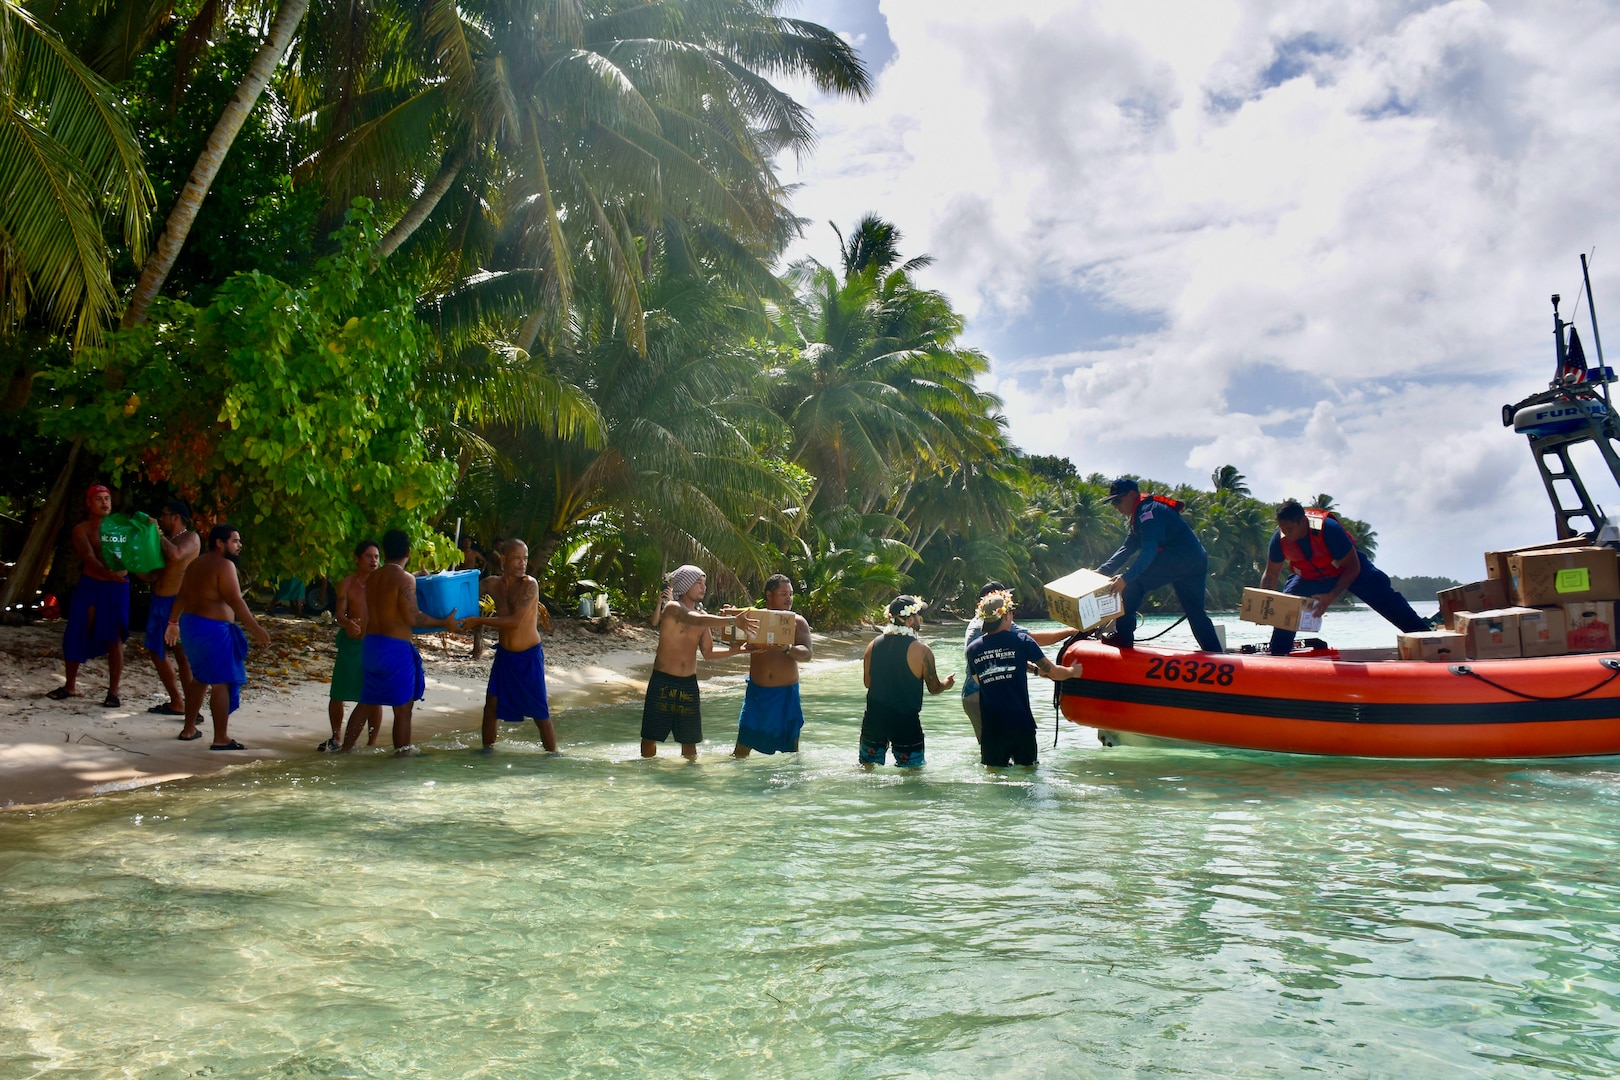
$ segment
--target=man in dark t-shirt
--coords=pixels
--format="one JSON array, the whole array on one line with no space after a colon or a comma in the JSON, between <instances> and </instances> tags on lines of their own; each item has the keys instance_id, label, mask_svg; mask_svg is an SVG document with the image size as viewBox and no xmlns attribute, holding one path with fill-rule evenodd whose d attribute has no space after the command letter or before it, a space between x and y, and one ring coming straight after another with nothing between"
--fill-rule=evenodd
<instances>
[{"instance_id":1,"label":"man in dark t-shirt","mask_svg":"<svg viewBox=\"0 0 1620 1080\"><path fill-rule=\"evenodd\" d=\"M1267 567L1259 587L1273 590L1285 562L1293 571L1282 592L1317 598L1307 612L1318 617L1346 592L1363 601L1403 633L1425 631L1429 625L1394 588L1388 576L1359 551L1354 538L1332 512L1315 508L1307 509L1293 499L1281 504L1276 513L1278 529L1270 541ZM1294 631L1274 629L1269 652L1285 657L1291 650L1295 639Z\"/></svg>"},{"instance_id":2,"label":"man in dark t-shirt","mask_svg":"<svg viewBox=\"0 0 1620 1080\"><path fill-rule=\"evenodd\" d=\"M1026 671L1031 664L1044 677L1060 682L1081 675L1080 664L1065 666L1053 664L1028 632L1013 625L1013 601L1010 591L998 591L980 598L977 613L984 623L985 633L967 648L967 663L980 688L981 734L981 764L999 768L1013 763L1031 767L1037 763L1036 727L1030 703Z\"/></svg>"}]
</instances>

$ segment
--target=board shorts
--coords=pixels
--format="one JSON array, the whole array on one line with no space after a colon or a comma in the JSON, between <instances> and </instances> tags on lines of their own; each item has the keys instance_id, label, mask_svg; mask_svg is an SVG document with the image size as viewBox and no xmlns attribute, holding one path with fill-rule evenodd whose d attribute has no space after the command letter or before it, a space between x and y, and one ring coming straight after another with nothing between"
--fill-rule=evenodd
<instances>
[{"instance_id":1,"label":"board shorts","mask_svg":"<svg viewBox=\"0 0 1620 1080\"><path fill-rule=\"evenodd\" d=\"M248 642L242 629L237 623L186 613L179 619L179 633L195 681L208 686L228 685L230 689L229 712L234 713L240 706L240 691L246 680L245 661L248 650Z\"/></svg>"},{"instance_id":2,"label":"board shorts","mask_svg":"<svg viewBox=\"0 0 1620 1080\"><path fill-rule=\"evenodd\" d=\"M901 712L869 701L863 714L860 737L859 760L861 764L884 765L887 752L892 749L895 765L904 768L920 767L925 764L924 736L920 721L920 712Z\"/></svg>"},{"instance_id":3,"label":"board shorts","mask_svg":"<svg viewBox=\"0 0 1620 1080\"><path fill-rule=\"evenodd\" d=\"M798 684L770 687L757 685L751 679L746 683L744 699L739 716L737 744L767 755L783 752L798 752L799 736L804 722Z\"/></svg>"},{"instance_id":4,"label":"board shorts","mask_svg":"<svg viewBox=\"0 0 1620 1080\"><path fill-rule=\"evenodd\" d=\"M655 742L665 742L672 734L681 745L695 745L702 742L699 689L696 675L677 677L655 669L650 677L646 693L640 738Z\"/></svg>"},{"instance_id":5,"label":"board shorts","mask_svg":"<svg viewBox=\"0 0 1620 1080\"><path fill-rule=\"evenodd\" d=\"M124 641L128 637L130 601L130 587L128 581L106 581L84 576L74 588L63 638L62 652L65 660L80 663L107 654L112 643Z\"/></svg>"},{"instance_id":6,"label":"board shorts","mask_svg":"<svg viewBox=\"0 0 1620 1080\"><path fill-rule=\"evenodd\" d=\"M486 693L496 699L496 717L503 722L522 723L525 719L546 720L550 717L545 684L544 653L539 643L529 649L515 652L497 646Z\"/></svg>"},{"instance_id":7,"label":"board shorts","mask_svg":"<svg viewBox=\"0 0 1620 1080\"><path fill-rule=\"evenodd\" d=\"M985 714L982 719L981 752L981 764L992 767L1004 767L1009 765L1032 766L1037 764L1038 756L1036 732L1032 722L1028 724L1010 724L992 714Z\"/></svg>"},{"instance_id":8,"label":"board shorts","mask_svg":"<svg viewBox=\"0 0 1620 1080\"><path fill-rule=\"evenodd\" d=\"M158 596L154 594L151 599L148 617L145 628L143 642L147 650L157 659L164 659L167 654L167 647L164 639L170 615L177 596Z\"/></svg>"},{"instance_id":9,"label":"board shorts","mask_svg":"<svg viewBox=\"0 0 1620 1080\"><path fill-rule=\"evenodd\" d=\"M401 706L423 698L425 694L425 677L419 653L411 641L369 633L362 641L362 659L363 677L361 702L370 705Z\"/></svg>"},{"instance_id":10,"label":"board shorts","mask_svg":"<svg viewBox=\"0 0 1620 1080\"><path fill-rule=\"evenodd\" d=\"M342 702L361 702L364 690L363 642L350 636L346 631L339 629L336 638L336 657L332 673L329 700Z\"/></svg>"}]
</instances>

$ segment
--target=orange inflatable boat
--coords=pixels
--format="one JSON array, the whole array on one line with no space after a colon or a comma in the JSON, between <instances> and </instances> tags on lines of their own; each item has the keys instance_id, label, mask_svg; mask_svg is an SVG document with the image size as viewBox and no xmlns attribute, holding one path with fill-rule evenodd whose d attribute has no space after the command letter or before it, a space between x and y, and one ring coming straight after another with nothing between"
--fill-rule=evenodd
<instances>
[{"instance_id":1,"label":"orange inflatable boat","mask_svg":"<svg viewBox=\"0 0 1620 1080\"><path fill-rule=\"evenodd\" d=\"M1149 648L1122 649L1082 639L1062 650L1061 664L1082 663L1083 678L1062 682L1061 713L1073 723L1098 728L1104 742L1164 742L1304 754L1393 758L1529 758L1620 754L1620 654L1589 654L1448 664L1381 659L1382 650L1275 657L1265 654L1206 654Z\"/></svg>"}]
</instances>

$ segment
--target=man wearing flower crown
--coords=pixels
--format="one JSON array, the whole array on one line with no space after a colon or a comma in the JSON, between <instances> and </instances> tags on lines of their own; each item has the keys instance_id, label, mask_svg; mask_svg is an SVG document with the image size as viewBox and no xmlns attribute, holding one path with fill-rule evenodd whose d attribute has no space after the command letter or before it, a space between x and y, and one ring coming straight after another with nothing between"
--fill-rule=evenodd
<instances>
[{"instance_id":1,"label":"man wearing flower crown","mask_svg":"<svg viewBox=\"0 0 1620 1080\"><path fill-rule=\"evenodd\" d=\"M1031 665L1040 675L1058 682L1081 675L1080 664L1065 666L1053 664L1028 632L1013 624L1014 603L1011 591L1001 589L979 598L976 615L983 620L984 634L971 644L966 652L969 671L980 687L981 737L981 764L1001 768L1013 763L1033 767L1037 762L1036 727L1030 704L1026 670Z\"/></svg>"},{"instance_id":2,"label":"man wearing flower crown","mask_svg":"<svg viewBox=\"0 0 1620 1080\"><path fill-rule=\"evenodd\" d=\"M924 686L935 696L955 686L954 672L942 682L938 677L934 652L917 638L925 602L916 596L900 595L888 605L888 624L868 646L863 657L863 680L867 690L866 708L862 720L859 760L863 767L884 764L891 748L897 767L912 768L924 765L924 737L920 722Z\"/></svg>"}]
</instances>

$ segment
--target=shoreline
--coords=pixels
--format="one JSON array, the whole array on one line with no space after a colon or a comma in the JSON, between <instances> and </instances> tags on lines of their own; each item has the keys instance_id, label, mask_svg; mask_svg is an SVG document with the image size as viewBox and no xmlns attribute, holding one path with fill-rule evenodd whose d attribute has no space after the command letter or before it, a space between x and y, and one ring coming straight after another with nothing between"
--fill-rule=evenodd
<instances>
[{"instance_id":1,"label":"shoreline","mask_svg":"<svg viewBox=\"0 0 1620 1080\"><path fill-rule=\"evenodd\" d=\"M109 673L103 657L80 667L77 697L59 702L43 696L62 683L61 621L0 628L0 812L23 811L218 772L238 765L311 756L330 733L327 705L336 626L329 621L258 615L273 641L268 649L251 649L240 709L231 716L230 736L248 745L244 751L210 751L211 723L205 712L199 727L204 739L178 742L181 719L146 712L166 698L137 628L127 642L119 708L101 707ZM657 642L656 630L615 621L599 628L573 619L559 619L544 641L548 698L555 718L573 709L635 701L644 694ZM493 645L488 640L483 658L472 661L470 634L417 635L428 688L413 717L413 736L418 742L458 731L478 736ZM815 646L836 660L859 656L870 634L858 631L814 635ZM745 674L747 658L740 656L698 664L700 680ZM385 712L378 747L391 747L389 715Z\"/></svg>"}]
</instances>

